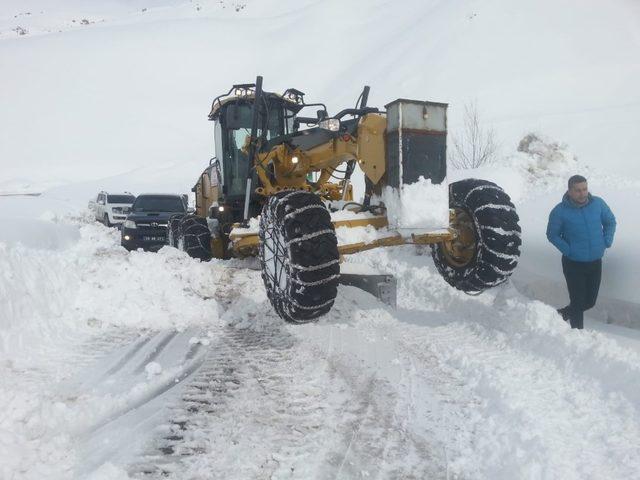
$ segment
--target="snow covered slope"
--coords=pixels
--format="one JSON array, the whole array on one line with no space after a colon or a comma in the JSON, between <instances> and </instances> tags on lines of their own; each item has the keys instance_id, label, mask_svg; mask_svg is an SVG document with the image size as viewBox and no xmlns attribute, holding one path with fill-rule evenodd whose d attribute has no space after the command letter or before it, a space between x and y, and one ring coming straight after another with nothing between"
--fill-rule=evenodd
<instances>
[{"instance_id":1,"label":"snow covered slope","mask_svg":"<svg viewBox=\"0 0 640 480\"><path fill-rule=\"evenodd\" d=\"M110 177L139 167L160 168L185 162L191 179L212 154L212 130L206 116L211 99L235 83L252 81L258 73L265 76L265 87L276 92L292 86L307 92L310 100L326 102L332 111L353 105L363 85L372 85L370 104L381 106L398 97L450 102L450 130L458 128L465 101L476 100L485 119L495 126L508 151L529 130L539 130L569 143L584 162L639 174L636 159L640 153L635 138L640 101L637 85L640 74L640 6L632 0L614 0L604 8L599 1L476 1L414 0L401 3L382 1L261 1L111 0L107 2L8 0L0 7L0 169L0 191L39 190L48 184ZM29 31L24 36L14 32L17 26Z\"/></svg>"}]
</instances>

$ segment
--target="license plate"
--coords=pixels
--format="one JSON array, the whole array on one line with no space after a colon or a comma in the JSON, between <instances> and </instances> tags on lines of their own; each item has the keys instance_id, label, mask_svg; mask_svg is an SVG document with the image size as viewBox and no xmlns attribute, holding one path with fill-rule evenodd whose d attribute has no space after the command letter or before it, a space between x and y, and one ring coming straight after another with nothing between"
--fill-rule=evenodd
<instances>
[{"instance_id":1,"label":"license plate","mask_svg":"<svg viewBox=\"0 0 640 480\"><path fill-rule=\"evenodd\" d=\"M163 236L143 236L143 240L146 241L160 241L164 242L165 241L165 237Z\"/></svg>"}]
</instances>

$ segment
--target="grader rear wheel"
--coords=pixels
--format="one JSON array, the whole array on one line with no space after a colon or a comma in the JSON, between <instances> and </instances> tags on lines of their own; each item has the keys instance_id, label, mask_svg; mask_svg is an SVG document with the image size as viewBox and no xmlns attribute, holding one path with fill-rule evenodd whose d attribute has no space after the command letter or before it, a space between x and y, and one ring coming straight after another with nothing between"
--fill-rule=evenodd
<instances>
[{"instance_id":1,"label":"grader rear wheel","mask_svg":"<svg viewBox=\"0 0 640 480\"><path fill-rule=\"evenodd\" d=\"M178 249L185 251L190 257L199 259L203 261L211 260L212 256L211 245L211 234L206 219L192 214L189 214L179 219L179 225L175 232L172 233L172 240Z\"/></svg>"},{"instance_id":2,"label":"grader rear wheel","mask_svg":"<svg viewBox=\"0 0 640 480\"><path fill-rule=\"evenodd\" d=\"M455 212L451 225L456 232L456 237L451 241L432 245L432 255L437 268L447 282L454 287L467 293L478 293L505 282L516 268L520 254L521 230L518 223L519 218L509 197L500 187L491 182L475 179L468 179L450 184L450 207Z\"/></svg>"},{"instance_id":3,"label":"grader rear wheel","mask_svg":"<svg viewBox=\"0 0 640 480\"><path fill-rule=\"evenodd\" d=\"M263 209L260 222L260 242L259 253L262 270L262 276L269 300L280 317L291 323L308 323L327 313L333 305L337 292L337 286L340 274L339 257L335 232L328 210L316 195L303 191L284 191L271 196Z\"/></svg>"},{"instance_id":4,"label":"grader rear wheel","mask_svg":"<svg viewBox=\"0 0 640 480\"><path fill-rule=\"evenodd\" d=\"M174 214L169 217L167 227L167 233L166 237L167 245L177 248L181 222L185 214Z\"/></svg>"}]
</instances>

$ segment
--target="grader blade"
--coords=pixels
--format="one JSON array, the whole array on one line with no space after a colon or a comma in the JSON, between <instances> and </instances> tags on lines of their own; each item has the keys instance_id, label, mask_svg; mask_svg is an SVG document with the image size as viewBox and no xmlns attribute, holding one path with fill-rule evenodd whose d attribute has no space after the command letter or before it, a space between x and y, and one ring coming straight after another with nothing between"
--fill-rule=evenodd
<instances>
[{"instance_id":1,"label":"grader blade","mask_svg":"<svg viewBox=\"0 0 640 480\"><path fill-rule=\"evenodd\" d=\"M346 273L340 273L339 283L343 285L353 286L371 294L387 305L396 308L397 304L397 282L395 276L388 274L368 274Z\"/></svg>"}]
</instances>

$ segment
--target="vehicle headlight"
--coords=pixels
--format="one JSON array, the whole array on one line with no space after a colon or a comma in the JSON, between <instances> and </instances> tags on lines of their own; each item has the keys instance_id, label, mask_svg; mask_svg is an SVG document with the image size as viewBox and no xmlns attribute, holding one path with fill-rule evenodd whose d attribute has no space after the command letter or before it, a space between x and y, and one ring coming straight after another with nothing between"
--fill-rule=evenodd
<instances>
[{"instance_id":1,"label":"vehicle headlight","mask_svg":"<svg viewBox=\"0 0 640 480\"><path fill-rule=\"evenodd\" d=\"M137 228L136 223L132 220L125 220L124 224L122 225L126 228L132 229L136 229Z\"/></svg>"},{"instance_id":2,"label":"vehicle headlight","mask_svg":"<svg viewBox=\"0 0 640 480\"><path fill-rule=\"evenodd\" d=\"M319 122L318 126L323 129L335 132L339 131L340 127L340 119L330 118L329 119L323 120Z\"/></svg>"}]
</instances>

